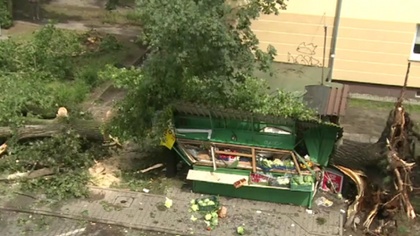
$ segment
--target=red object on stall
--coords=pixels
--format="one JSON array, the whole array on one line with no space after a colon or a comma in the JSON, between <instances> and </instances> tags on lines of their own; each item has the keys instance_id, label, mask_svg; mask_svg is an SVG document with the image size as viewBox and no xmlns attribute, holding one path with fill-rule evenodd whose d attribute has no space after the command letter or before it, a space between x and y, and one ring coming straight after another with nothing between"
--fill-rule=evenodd
<instances>
[{"instance_id":1,"label":"red object on stall","mask_svg":"<svg viewBox=\"0 0 420 236\"><path fill-rule=\"evenodd\" d=\"M340 173L340 172L330 169L326 169L324 172L323 178L322 181L321 189L325 191L330 191L332 190L328 187L331 186L332 186L335 191L335 193L341 193L343 185L343 178L344 180L343 174ZM330 184L330 185L328 184L329 182Z\"/></svg>"}]
</instances>

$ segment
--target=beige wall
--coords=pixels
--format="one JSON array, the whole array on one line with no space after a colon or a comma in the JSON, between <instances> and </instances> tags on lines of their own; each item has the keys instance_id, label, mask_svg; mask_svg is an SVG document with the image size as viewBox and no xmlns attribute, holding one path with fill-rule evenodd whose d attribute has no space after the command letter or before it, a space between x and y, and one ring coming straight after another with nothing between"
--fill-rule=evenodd
<instances>
[{"instance_id":1,"label":"beige wall","mask_svg":"<svg viewBox=\"0 0 420 236\"><path fill-rule=\"evenodd\" d=\"M420 1L416 0L405 0L403 4L397 4L388 0L357 0L347 1L343 1L337 46L335 65L333 73L333 79L377 84L392 85L403 85L408 61L413 45L413 41L416 31L416 24L420 22L420 14L417 13L420 8ZM420 63L414 61L411 66L411 70L408 85L412 87L420 87Z\"/></svg>"},{"instance_id":2,"label":"beige wall","mask_svg":"<svg viewBox=\"0 0 420 236\"><path fill-rule=\"evenodd\" d=\"M342 18L340 23L339 34L337 45L335 65L333 73L333 78L339 80L390 85L402 85L404 80L407 64L412 46L416 23L392 22L360 19ZM419 73L416 62L410 75L409 86L420 87Z\"/></svg>"},{"instance_id":3,"label":"beige wall","mask_svg":"<svg viewBox=\"0 0 420 236\"><path fill-rule=\"evenodd\" d=\"M405 0L404 4L397 4L388 0L356 0L348 1L344 0L343 4L336 51L335 65L333 73L333 79L387 85L402 85L416 30L416 24L420 22L420 15L418 11L420 7L420 0ZM260 41L261 47L266 48L270 43L279 51L275 61L304 64L321 65L322 57L324 33L324 24L328 28L326 64L327 66L334 18L336 1L328 0L295 0L288 2L288 9L277 16L263 16L252 24L253 29ZM420 88L420 62L413 62L411 68L409 86ZM301 43L306 44L306 48L297 49Z\"/></svg>"},{"instance_id":4,"label":"beige wall","mask_svg":"<svg viewBox=\"0 0 420 236\"><path fill-rule=\"evenodd\" d=\"M331 0L294 0L292 1L287 1L287 10L280 13L280 15L262 15L257 21L253 22L252 28L259 39L261 48L265 49L270 44L276 48L278 54L275 60L277 61L322 66L322 61L324 34L324 25L327 25L327 31L326 64L328 64L328 53L330 44L335 8L335 3L331 5Z\"/></svg>"}]
</instances>

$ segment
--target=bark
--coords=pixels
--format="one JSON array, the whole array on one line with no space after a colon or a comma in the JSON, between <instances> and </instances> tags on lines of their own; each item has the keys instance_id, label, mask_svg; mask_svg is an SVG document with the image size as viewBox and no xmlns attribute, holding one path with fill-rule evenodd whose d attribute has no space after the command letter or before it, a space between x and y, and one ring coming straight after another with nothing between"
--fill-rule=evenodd
<instances>
[{"instance_id":1,"label":"bark","mask_svg":"<svg viewBox=\"0 0 420 236\"><path fill-rule=\"evenodd\" d=\"M378 161L382 159L382 155L384 148L384 144L380 143L376 143L372 144L357 142L356 141L344 140L342 145L341 145L336 149L331 157L331 164L336 165L344 166L351 169L357 170L366 171L369 166L374 166L378 165Z\"/></svg>"},{"instance_id":2,"label":"bark","mask_svg":"<svg viewBox=\"0 0 420 236\"><path fill-rule=\"evenodd\" d=\"M382 233L384 224L379 224L373 231L371 228L372 223L379 218L384 219L388 222L392 221L395 214L398 210L405 210L409 219L414 219L416 216L409 197L413 189L412 178L411 173L414 166L415 152L412 143L418 140L419 135L414 129L414 124L411 120L409 115L399 103L390 113L381 136L377 142L373 144L367 144L351 141L345 141L342 146L337 147L331 158L330 163L351 179L357 187L357 193L353 202L349 206L347 213L347 227L353 224L355 228L358 223L354 220L356 215L364 212L363 227L366 232Z\"/></svg>"},{"instance_id":3,"label":"bark","mask_svg":"<svg viewBox=\"0 0 420 236\"><path fill-rule=\"evenodd\" d=\"M52 169L48 168L44 168L36 170L27 172L19 173L12 174L6 177L7 178L0 179L0 181L10 181L20 179L33 179L41 177L55 174L55 173Z\"/></svg>"},{"instance_id":4,"label":"bark","mask_svg":"<svg viewBox=\"0 0 420 236\"><path fill-rule=\"evenodd\" d=\"M70 119L63 118L48 120L44 119L28 119L23 127L18 128L16 134L11 127L0 127L0 139L6 139L12 137L15 133L18 140L50 137L54 135L58 134L71 129L77 132L80 136L85 138L89 140L98 141L103 141L104 139L100 129L101 123L97 121L93 120Z\"/></svg>"}]
</instances>

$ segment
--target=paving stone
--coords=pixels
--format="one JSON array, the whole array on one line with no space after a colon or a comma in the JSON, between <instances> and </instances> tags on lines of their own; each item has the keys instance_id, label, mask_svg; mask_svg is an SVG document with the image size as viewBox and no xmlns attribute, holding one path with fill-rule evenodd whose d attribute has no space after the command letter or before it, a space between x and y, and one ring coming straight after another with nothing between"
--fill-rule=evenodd
<instances>
[{"instance_id":1,"label":"paving stone","mask_svg":"<svg viewBox=\"0 0 420 236\"><path fill-rule=\"evenodd\" d=\"M167 196L173 200L173 205L169 210L164 206L165 196L123 191L112 189L104 189L92 188L93 193L101 194L101 199L86 199L68 202L62 207L51 207L34 204L31 209L47 214L58 214L74 218L93 219L98 222L111 223L141 229L148 229L185 235L221 235L236 235L235 231L238 226L244 225L244 228L252 233L251 235L289 235L293 236L320 235L338 235L339 225L338 226L339 212L320 212L315 215L308 214L303 207L230 198L220 197L220 201L228 208L228 218L218 220L220 225L211 232L205 231L206 225L202 220L190 221L191 215L195 215L199 219L204 217L196 213L189 212L190 200L203 195L177 189L169 189ZM0 199L2 205L17 206L9 199ZM316 217L326 218L325 224L321 225L317 223Z\"/></svg>"}]
</instances>

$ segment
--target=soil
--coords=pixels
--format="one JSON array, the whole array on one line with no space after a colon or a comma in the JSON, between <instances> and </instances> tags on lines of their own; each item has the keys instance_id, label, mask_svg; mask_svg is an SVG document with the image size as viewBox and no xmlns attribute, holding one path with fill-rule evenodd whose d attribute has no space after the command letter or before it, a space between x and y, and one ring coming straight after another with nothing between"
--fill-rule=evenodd
<instances>
[{"instance_id":1,"label":"soil","mask_svg":"<svg viewBox=\"0 0 420 236\"><path fill-rule=\"evenodd\" d=\"M346 111L346 114L340 119L340 123L346 133L359 134L363 134L375 137L379 137L385 125L389 113L393 107L394 103L383 103L377 106L374 106L379 102L367 101L360 102L351 102ZM420 112L417 112L419 107L412 105L407 104L406 108L415 124L418 124L420 121Z\"/></svg>"}]
</instances>

